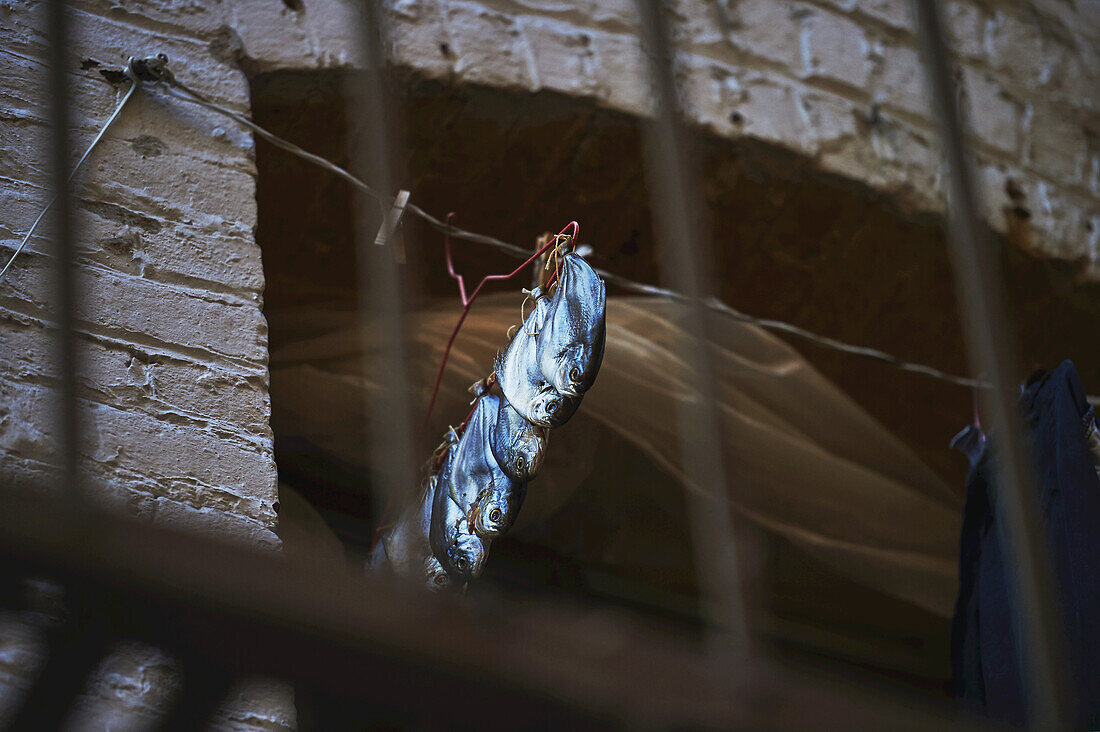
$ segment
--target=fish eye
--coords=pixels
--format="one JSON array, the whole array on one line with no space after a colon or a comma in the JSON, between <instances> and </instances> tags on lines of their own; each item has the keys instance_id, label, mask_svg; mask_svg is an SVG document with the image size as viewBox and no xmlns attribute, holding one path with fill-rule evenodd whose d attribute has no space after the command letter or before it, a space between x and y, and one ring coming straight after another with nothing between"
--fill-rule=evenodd
<instances>
[{"instance_id":1,"label":"fish eye","mask_svg":"<svg viewBox=\"0 0 1100 732\"><path fill-rule=\"evenodd\" d=\"M574 365L569 371L569 377L571 381L576 382L580 380L581 374L580 369Z\"/></svg>"},{"instance_id":2,"label":"fish eye","mask_svg":"<svg viewBox=\"0 0 1100 732\"><path fill-rule=\"evenodd\" d=\"M525 467L526 463L525 459L521 454L515 458L515 463L517 467L521 469Z\"/></svg>"},{"instance_id":3,"label":"fish eye","mask_svg":"<svg viewBox=\"0 0 1100 732\"><path fill-rule=\"evenodd\" d=\"M546 406L546 409L549 414L553 414L557 411L559 404L558 400L555 399L548 402Z\"/></svg>"},{"instance_id":4,"label":"fish eye","mask_svg":"<svg viewBox=\"0 0 1100 732\"><path fill-rule=\"evenodd\" d=\"M464 570L467 565L467 561L465 557L460 556L456 558L455 563L456 567L460 570Z\"/></svg>"},{"instance_id":5,"label":"fish eye","mask_svg":"<svg viewBox=\"0 0 1100 732\"><path fill-rule=\"evenodd\" d=\"M448 579L446 575L439 574L435 576L434 581L435 584L441 586L447 584L447 579Z\"/></svg>"},{"instance_id":6,"label":"fish eye","mask_svg":"<svg viewBox=\"0 0 1100 732\"><path fill-rule=\"evenodd\" d=\"M499 508L495 508L490 511L489 517L491 521L495 523L500 521L502 517L502 513Z\"/></svg>"}]
</instances>

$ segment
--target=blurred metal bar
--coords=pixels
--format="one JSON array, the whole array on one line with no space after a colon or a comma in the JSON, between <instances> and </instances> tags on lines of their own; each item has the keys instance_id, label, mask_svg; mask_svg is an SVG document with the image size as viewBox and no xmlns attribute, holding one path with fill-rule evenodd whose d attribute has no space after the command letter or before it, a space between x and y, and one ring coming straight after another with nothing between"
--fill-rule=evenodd
<instances>
[{"instance_id":1,"label":"blurred metal bar","mask_svg":"<svg viewBox=\"0 0 1100 732\"><path fill-rule=\"evenodd\" d=\"M60 383L56 421L59 439L58 459L62 483L71 500L80 500L78 461L79 428L76 397L76 351L75 316L77 283L74 269L75 235L72 213L70 170L72 163L69 134L70 116L67 64L69 51L69 21L67 3L62 0L50 0L46 3L48 48L47 80L48 108L50 123L50 198L54 201L51 214L55 243L54 253L55 259L54 297L57 328L55 345Z\"/></svg>"},{"instance_id":2,"label":"blurred metal bar","mask_svg":"<svg viewBox=\"0 0 1100 732\"><path fill-rule=\"evenodd\" d=\"M20 703L18 710L9 722L7 729L13 731L37 732L62 729L65 721L76 707L79 695L84 691L89 677L108 651L109 637L94 619L82 617L84 611L94 616L95 609L77 606L70 609L74 617L67 618L65 627L54 629L47 634L47 655L45 664L34 680L34 684Z\"/></svg>"},{"instance_id":3,"label":"blurred metal bar","mask_svg":"<svg viewBox=\"0 0 1100 732\"><path fill-rule=\"evenodd\" d=\"M984 404L994 436L1000 488L996 508L1015 572L1007 581L1015 591L1013 610L1019 648L1024 653L1029 714L1036 729L1065 729L1069 720L1065 695L1070 691L1064 682L1064 654L1047 553L1040 529L1037 500L1028 444L1013 393L1021 376L1016 364L1012 329L1006 312L1002 270L981 219L978 194L965 147L961 118L951 74L940 14L935 0L913 0L925 68L936 111L949 172L948 206L952 261L969 361L973 371L985 374L992 387L984 393Z\"/></svg>"},{"instance_id":4,"label":"blurred metal bar","mask_svg":"<svg viewBox=\"0 0 1100 732\"><path fill-rule=\"evenodd\" d=\"M745 659L750 652L746 617L722 451L722 427L714 396L714 378L707 336L707 310L703 300L711 294L706 275L708 259L698 227L702 199L692 183L695 172L687 155L673 70L674 55L665 24L662 0L637 0L657 106L655 120L645 122L646 172L663 277L667 286L683 294L686 317L684 327L688 335L687 363L696 377L696 389L692 400L681 404L680 414L683 464L688 487L685 492L703 613L712 630L710 636L716 660L736 662Z\"/></svg>"},{"instance_id":5,"label":"blurred metal bar","mask_svg":"<svg viewBox=\"0 0 1100 732\"><path fill-rule=\"evenodd\" d=\"M182 663L182 689L174 703L159 723L158 729L162 732L186 732L215 728L211 723L220 706L228 700L229 693L235 680L233 676L220 667L191 660Z\"/></svg>"},{"instance_id":6,"label":"blurred metal bar","mask_svg":"<svg viewBox=\"0 0 1100 732\"><path fill-rule=\"evenodd\" d=\"M389 215L392 199L381 205L362 193L358 196L357 217L358 286L363 337L372 323L383 332L383 351L375 356L364 346L364 378L383 383L382 395L367 405L368 433L375 525L384 520L387 508L395 509L402 496L412 495L417 484L407 363L401 271L394 262L404 252L396 248L392 227L397 221ZM376 0L361 0L360 40L366 73L353 76L349 90L349 141L354 172L384 197L391 197L395 190L392 163L394 156L390 132L392 106L386 92L384 34L381 4ZM386 244L376 247L376 239Z\"/></svg>"},{"instance_id":7,"label":"blurred metal bar","mask_svg":"<svg viewBox=\"0 0 1100 732\"><path fill-rule=\"evenodd\" d=\"M972 720L959 720L954 709L923 696L896 695L845 679L836 673L816 677L792 665L780 680L749 663L721 673L704 662L693 640L654 631L652 624L615 611L498 599L487 606L470 597L435 595L329 565L298 564L279 557L71 505L65 500L3 489L0 484L0 589L26 576L49 576L75 594L88 599L103 638L129 638L154 645L181 659L197 658L229 675L260 674L283 678L302 688L341 699L362 715L410 716L426 724L513 729L535 719L539 726L568 728L620 727L791 729L826 726L855 729L972 729ZM91 530L80 536L64 528L81 511Z\"/></svg>"}]
</instances>

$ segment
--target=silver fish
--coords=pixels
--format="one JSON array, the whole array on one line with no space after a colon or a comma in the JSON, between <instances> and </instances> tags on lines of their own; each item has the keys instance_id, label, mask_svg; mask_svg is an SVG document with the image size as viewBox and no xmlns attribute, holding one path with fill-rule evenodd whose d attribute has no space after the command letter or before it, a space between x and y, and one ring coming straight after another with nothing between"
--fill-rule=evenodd
<instances>
[{"instance_id":1,"label":"silver fish","mask_svg":"<svg viewBox=\"0 0 1100 732\"><path fill-rule=\"evenodd\" d=\"M409 506L400 514L393 527L382 536L372 555L371 566L375 569L387 568L404 576L424 579L429 589L440 590L450 586L452 580L431 550L429 536L435 478L433 475L424 486L416 503Z\"/></svg>"},{"instance_id":2,"label":"silver fish","mask_svg":"<svg viewBox=\"0 0 1100 732\"><path fill-rule=\"evenodd\" d=\"M491 450L502 470L514 480L525 482L535 477L541 467L548 438L548 428L534 424L525 419L504 397L500 397L497 417L490 443Z\"/></svg>"},{"instance_id":3,"label":"silver fish","mask_svg":"<svg viewBox=\"0 0 1100 732\"><path fill-rule=\"evenodd\" d=\"M593 384L602 362L606 337L606 285L581 256L570 253L562 257L558 287L550 298L538 338L538 359L541 372L562 396L576 398L584 394Z\"/></svg>"},{"instance_id":4,"label":"silver fish","mask_svg":"<svg viewBox=\"0 0 1100 732\"><path fill-rule=\"evenodd\" d=\"M498 355L495 365L497 381L509 403L528 421L536 425L550 427L563 425L576 410L580 400L563 396L542 376L537 357L537 346L540 330L544 323L549 303L537 287L532 293L535 298L535 304L531 312L519 328L503 354Z\"/></svg>"},{"instance_id":5,"label":"silver fish","mask_svg":"<svg viewBox=\"0 0 1100 732\"><path fill-rule=\"evenodd\" d=\"M502 470L493 453L491 445L499 411L500 399L494 395L485 395L479 398L457 449L455 465L451 473L452 497L467 510L467 517L475 532L481 537L495 537L505 532L512 525L525 497L527 483L513 480Z\"/></svg>"},{"instance_id":6,"label":"silver fish","mask_svg":"<svg viewBox=\"0 0 1100 732\"><path fill-rule=\"evenodd\" d=\"M456 467L457 448L453 445L448 452L441 470L434 481L429 540L432 551L448 574L457 582L466 582L480 575L489 548L472 530L465 511L452 496L450 488L450 476Z\"/></svg>"}]
</instances>

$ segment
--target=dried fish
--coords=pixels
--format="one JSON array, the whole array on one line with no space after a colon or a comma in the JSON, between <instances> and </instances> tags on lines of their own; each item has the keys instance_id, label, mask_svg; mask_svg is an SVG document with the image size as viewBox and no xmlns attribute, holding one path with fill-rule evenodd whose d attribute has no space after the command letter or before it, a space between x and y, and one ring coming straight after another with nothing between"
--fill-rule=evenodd
<instances>
[{"instance_id":1,"label":"dried fish","mask_svg":"<svg viewBox=\"0 0 1100 732\"><path fill-rule=\"evenodd\" d=\"M473 531L467 518L466 510L453 498L450 488L451 481L450 477L456 466L457 450L453 444L448 452L442 469L436 477L433 487L432 509L429 532L429 540L432 551L450 576L460 582L466 582L480 575L487 553L488 546ZM452 429L447 438L457 444L457 438Z\"/></svg>"},{"instance_id":2,"label":"dried fish","mask_svg":"<svg viewBox=\"0 0 1100 732\"><path fill-rule=\"evenodd\" d=\"M432 551L429 536L435 475L425 482L418 501L404 510L395 523L392 529L383 536L376 546L371 559L371 566L375 569L387 568L396 573L411 578L423 578L431 589L443 589L451 584L450 577Z\"/></svg>"},{"instance_id":3,"label":"dried fish","mask_svg":"<svg viewBox=\"0 0 1100 732\"><path fill-rule=\"evenodd\" d=\"M484 538L495 537L508 529L517 515L526 491L526 483L513 480L500 467L490 446L499 410L499 397L487 394L479 397L462 436L451 449L454 455L446 472L446 486L452 500L462 509L475 533Z\"/></svg>"},{"instance_id":4,"label":"dried fish","mask_svg":"<svg viewBox=\"0 0 1100 732\"><path fill-rule=\"evenodd\" d=\"M536 287L532 294L535 299L534 307L517 331L504 353L499 355L495 364L497 381L510 404L526 419L533 424L548 427L558 426L565 423L577 409L580 399L562 396L544 377L539 367L537 356L537 344L540 330L544 323L549 303Z\"/></svg>"},{"instance_id":5,"label":"dried fish","mask_svg":"<svg viewBox=\"0 0 1100 732\"><path fill-rule=\"evenodd\" d=\"M525 482L535 477L542 465L549 432L548 428L534 424L527 420L502 396L498 398L499 408L490 443L491 450L502 470L514 480Z\"/></svg>"},{"instance_id":6,"label":"dried fish","mask_svg":"<svg viewBox=\"0 0 1100 732\"><path fill-rule=\"evenodd\" d=\"M544 320L539 330L537 350L539 366L542 373L558 392L566 397L578 398L592 386L602 362L606 337L606 285L581 256L570 253L562 256L558 287L549 299Z\"/></svg>"},{"instance_id":7,"label":"dried fish","mask_svg":"<svg viewBox=\"0 0 1100 732\"><path fill-rule=\"evenodd\" d=\"M513 523L519 511L526 493L526 482L512 479L501 467L496 459L491 443L494 439L501 399L494 395L485 395L480 398L463 437L469 446L466 454L474 458L456 467L455 474L460 474L464 469L471 482L477 489L476 497L467 514L475 532L484 537L495 537L505 532Z\"/></svg>"}]
</instances>

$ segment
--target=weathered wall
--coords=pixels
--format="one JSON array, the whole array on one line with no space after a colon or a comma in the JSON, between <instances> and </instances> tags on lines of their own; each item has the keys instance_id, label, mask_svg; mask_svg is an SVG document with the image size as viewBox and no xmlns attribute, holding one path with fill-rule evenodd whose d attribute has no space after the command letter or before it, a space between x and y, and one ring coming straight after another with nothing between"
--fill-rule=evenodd
<instances>
[{"instance_id":1,"label":"weathered wall","mask_svg":"<svg viewBox=\"0 0 1100 732\"><path fill-rule=\"evenodd\" d=\"M266 324L260 312L264 279L256 240L252 136L214 116L156 94L138 93L89 163L78 184L79 255L83 294L79 306L80 390L84 435L81 453L87 489L102 501L141 518L276 549L276 475L269 421ZM41 229L0 286L0 478L4 483L49 490L56 437L51 418L56 374L47 326L51 317L49 229ZM67 57L74 116L74 148L86 147L121 95L98 71L122 66L127 56L165 51L197 88L236 110L248 111L248 82L221 37L185 22L165 23L110 2L74 3L74 39ZM5 262L45 202L48 170L44 98L45 44L40 2L4 2L0 4L0 188L0 256ZM180 689L175 662L154 648L129 645L106 657L92 678L72 721L77 729L147 729ZM295 725L292 695L284 685L253 681L234 691L218 718L219 728L285 730ZM41 659L42 646L23 618L5 617L0 632L0 714L8 714Z\"/></svg>"},{"instance_id":2,"label":"weathered wall","mask_svg":"<svg viewBox=\"0 0 1100 732\"><path fill-rule=\"evenodd\" d=\"M252 137L218 119L155 94L138 93L89 163L79 183L77 210L83 295L79 307L84 443L81 450L89 486L95 493L137 515L274 545L276 482L268 420L266 328L260 309L264 279L252 231L255 217ZM41 230L0 285L0 471L9 483L48 485L55 437L49 416L55 372L46 330L51 306L48 228ZM117 66L129 55L156 48L173 56L202 91L239 110L248 110L246 76L211 50L209 38L150 22L129 22L104 4L74 13L76 38L69 55L76 147L85 148L120 97L99 73L99 64ZM39 3L7 3L0 10L0 100L5 132L0 158L4 203L0 213L5 261L46 200L46 117L43 101L44 47Z\"/></svg>"},{"instance_id":3,"label":"weathered wall","mask_svg":"<svg viewBox=\"0 0 1100 732\"><path fill-rule=\"evenodd\" d=\"M722 135L755 137L806 154L823 168L873 185L915 210L941 211L943 174L936 146L933 115L918 58L914 25L907 0L810 0L790 3L773 0L679 0L674 3L680 77L690 118ZM1095 3L960 1L944 3L984 186L986 218L997 231L1030 230L1015 240L1036 254L1080 263L1088 279L1100 279L1100 16ZM395 0L389 3L395 61L431 76L530 90L546 88L589 97L626 112L646 113L651 101L633 0L493 0L471 1ZM306 0L303 11L275 11L256 1L239 6L230 22L261 69L343 66L355 60L354 24L339 0Z\"/></svg>"}]
</instances>

